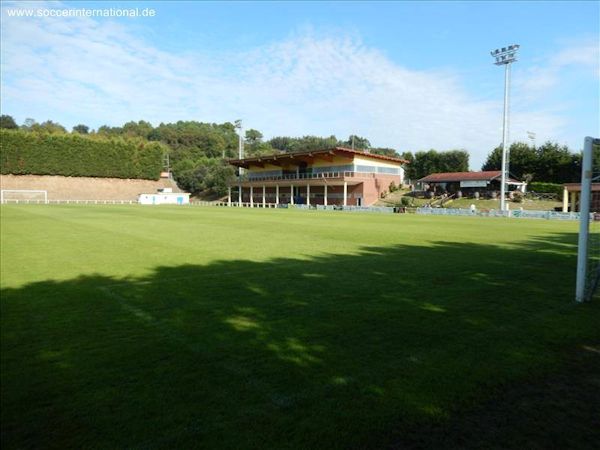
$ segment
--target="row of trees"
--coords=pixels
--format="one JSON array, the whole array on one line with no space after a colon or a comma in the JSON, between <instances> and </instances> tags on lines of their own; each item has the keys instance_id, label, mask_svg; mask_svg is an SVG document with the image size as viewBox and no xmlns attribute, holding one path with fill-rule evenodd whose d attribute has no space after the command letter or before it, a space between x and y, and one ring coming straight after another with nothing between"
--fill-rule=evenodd
<instances>
[{"instance_id":1,"label":"row of trees","mask_svg":"<svg viewBox=\"0 0 600 450\"><path fill-rule=\"evenodd\" d=\"M83 124L75 125L70 133L85 136L90 139L119 138L163 143L169 156L171 170L181 187L193 193L205 191L221 194L225 192L228 179L234 175L234 170L226 162L226 158L236 158L238 154L238 136L235 124L228 122L220 124L191 121L179 121L175 123L162 123L155 127L150 123L142 120L128 122L119 127L101 126L96 131ZM392 148L373 147L367 138L352 135L345 139L339 139L333 135L328 137L310 136L297 137L279 136L266 140L259 130L247 129L244 136L244 156L256 156L279 152L290 152L314 150L338 146L351 147L393 157L402 157L411 163L406 166L406 177L411 180L416 180L434 172L469 171L469 155L464 149L441 152L435 150L398 153ZM568 148L548 141L542 146L535 148L523 143L511 144L510 159L511 173L520 178L528 180L560 183L579 180L581 154L571 152ZM49 120L41 123L29 118L20 126L9 116L0 116L0 128L19 129L30 132L53 134L65 134L69 133L62 125ZM482 170L500 170L501 150L499 146L490 153Z\"/></svg>"},{"instance_id":2,"label":"row of trees","mask_svg":"<svg viewBox=\"0 0 600 450\"><path fill-rule=\"evenodd\" d=\"M163 165L164 146L157 142L115 138L111 139L91 139L74 134L58 133L41 133L10 129L0 129L0 158L1 174L33 175L53 175L153 179L158 179Z\"/></svg>"},{"instance_id":3,"label":"row of trees","mask_svg":"<svg viewBox=\"0 0 600 450\"><path fill-rule=\"evenodd\" d=\"M410 152L405 152L400 156L410 162L405 168L405 172L406 178L414 181L436 172L463 172L469 170L469 153L463 150L455 150L440 152L432 149L428 151L422 151L414 153Z\"/></svg>"},{"instance_id":4,"label":"row of trees","mask_svg":"<svg viewBox=\"0 0 600 450\"><path fill-rule=\"evenodd\" d=\"M577 182L581 180L581 153L574 153L566 146L551 142L547 142L538 147L531 146L525 143L517 142L510 145L509 160L510 173L520 179L527 181L560 183ZM481 170L500 170L502 157L502 147L496 147L489 155ZM600 161L600 158L594 158L595 161Z\"/></svg>"},{"instance_id":5,"label":"row of trees","mask_svg":"<svg viewBox=\"0 0 600 450\"><path fill-rule=\"evenodd\" d=\"M162 123L155 127L150 122L143 121L130 121L119 127L104 125L95 130L83 124L75 125L69 134L80 135L95 140L121 138L146 142L160 142L166 146L171 169L177 182L182 188L194 193L206 192L220 194L226 192L227 183L234 175L234 169L224 160L238 156L238 143L239 139L235 125L229 122L221 124L190 121L179 121L175 123ZM283 152L291 152L320 149L337 146L352 147L395 157L400 156L391 148L373 148L368 139L358 136L349 136L347 140L341 140L334 136L324 137L313 136L293 137L281 136L266 140L260 131L253 129L247 129L244 136L244 153L246 157ZM11 116L1 116L0 121L0 128L14 129L41 134L65 134L69 133L65 127L50 120L40 123L28 118L20 127Z\"/></svg>"}]
</instances>

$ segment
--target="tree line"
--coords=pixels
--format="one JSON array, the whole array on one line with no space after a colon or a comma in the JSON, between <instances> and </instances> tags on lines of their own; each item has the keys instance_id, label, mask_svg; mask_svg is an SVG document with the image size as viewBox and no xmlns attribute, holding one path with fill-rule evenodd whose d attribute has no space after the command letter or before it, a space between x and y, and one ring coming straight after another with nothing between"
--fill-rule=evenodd
<instances>
[{"instance_id":1,"label":"tree line","mask_svg":"<svg viewBox=\"0 0 600 450\"><path fill-rule=\"evenodd\" d=\"M579 182L581 178L581 170L582 156L581 152L572 152L567 146L549 141L538 147L517 141L509 146L509 161L510 173L519 179L529 182L564 183ZM502 149L500 145L492 151L483 165L482 170L501 170ZM594 149L595 155L594 160L598 171L600 159L599 149Z\"/></svg>"},{"instance_id":2,"label":"tree line","mask_svg":"<svg viewBox=\"0 0 600 450\"><path fill-rule=\"evenodd\" d=\"M173 123L160 123L157 127L146 121L131 121L119 126L102 125L96 131L83 124L75 125L70 132L60 124L50 120L40 123L28 118L22 125L18 125L11 116L2 115L0 119L0 128L13 129L44 134L71 134L97 140L123 139L144 142L156 142L162 144L175 179L182 188L194 194L205 192L221 195L226 192L227 184L235 175L234 170L226 161L230 158L237 158L239 136L235 124L228 122L219 124L194 121L180 121ZM248 157L268 154L315 150L340 146L353 148L387 156L403 158L410 163L405 166L406 178L413 182L433 172L456 172L469 170L469 153L463 150L438 151L434 150L398 153L395 149L372 146L368 138L352 135L345 139L339 139L335 136L323 137L309 135L300 137L277 136L267 140L258 129L246 129L243 137L244 155ZM580 154L571 152L567 147L549 142L537 148L530 147L526 144L516 143L511 146L511 173L520 178L532 180L559 183L578 180L577 172L580 167ZM491 151L482 170L498 170L500 166L501 147Z\"/></svg>"}]
</instances>

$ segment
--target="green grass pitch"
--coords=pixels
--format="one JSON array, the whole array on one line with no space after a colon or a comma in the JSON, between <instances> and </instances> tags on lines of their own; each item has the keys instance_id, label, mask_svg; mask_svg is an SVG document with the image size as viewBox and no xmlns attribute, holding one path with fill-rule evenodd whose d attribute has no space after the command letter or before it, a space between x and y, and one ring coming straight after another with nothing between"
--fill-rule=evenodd
<instances>
[{"instance_id":1,"label":"green grass pitch","mask_svg":"<svg viewBox=\"0 0 600 450\"><path fill-rule=\"evenodd\" d=\"M305 211L185 207L4 205L1 209L1 436L3 449L48 448L150 449L233 448L583 448L597 444L598 430L589 423L598 397L598 379L585 378L599 370L597 348L600 338L599 303L573 304L577 223L564 222Z\"/></svg>"}]
</instances>

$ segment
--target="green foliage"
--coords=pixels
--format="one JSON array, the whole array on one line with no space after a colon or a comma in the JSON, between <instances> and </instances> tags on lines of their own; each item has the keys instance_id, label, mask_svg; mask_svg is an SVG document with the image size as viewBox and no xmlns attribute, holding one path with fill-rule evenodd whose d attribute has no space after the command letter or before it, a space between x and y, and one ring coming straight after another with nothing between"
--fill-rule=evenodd
<instances>
[{"instance_id":1,"label":"green foliage","mask_svg":"<svg viewBox=\"0 0 600 450\"><path fill-rule=\"evenodd\" d=\"M238 142L238 136L233 125L229 123L219 125L192 121L179 121L175 123L166 124L162 123L149 133L148 140L160 141L172 148L171 158L174 162L187 159L196 160L203 157L218 158L224 156L230 158L237 156Z\"/></svg>"},{"instance_id":2,"label":"green foliage","mask_svg":"<svg viewBox=\"0 0 600 450\"><path fill-rule=\"evenodd\" d=\"M42 123L41 124L32 119L28 118L22 127L23 131L28 131L40 133L55 134L63 134L68 132L63 126L58 123L48 120Z\"/></svg>"},{"instance_id":3,"label":"green foliage","mask_svg":"<svg viewBox=\"0 0 600 450\"><path fill-rule=\"evenodd\" d=\"M520 179L529 179L542 182L562 183L579 181L581 172L581 155L577 153L572 153L567 146L561 146L557 143L547 142L536 148L525 143L517 142L511 145L509 150L510 166L510 173ZM502 149L500 145L491 152L481 170L501 170Z\"/></svg>"},{"instance_id":4,"label":"green foliage","mask_svg":"<svg viewBox=\"0 0 600 450\"><path fill-rule=\"evenodd\" d=\"M9 115L1 115L0 118L0 128L5 129L18 129L18 126L13 117Z\"/></svg>"},{"instance_id":5,"label":"green foliage","mask_svg":"<svg viewBox=\"0 0 600 450\"><path fill-rule=\"evenodd\" d=\"M142 120L128 122L121 126L101 125L96 132L91 132L86 125L80 124L73 127L73 136L87 135L94 142L113 142L112 146L116 148L124 145L124 139L135 142L139 145L152 147L149 142L165 144L164 151L169 153L170 166L175 178L181 187L193 193L209 191L221 195L226 191L225 181L233 175L234 170L223 163L222 159L237 158L239 137L234 123L226 122L221 124L192 121L179 121L175 123L161 123L155 127L148 122ZM341 146L351 147L353 139L355 149L366 149L375 154L398 157L398 153L392 148L373 148L367 138L352 135L345 141L339 140L333 135L326 137L313 136L293 137L275 137L265 142L262 132L255 129L247 129L244 138L244 156L249 157L284 152L294 152L316 150ZM62 134L67 132L60 124L49 121L40 124L30 118L25 120L22 130L39 134ZM33 170L42 171L57 170L49 162L40 161ZM69 163L61 164L61 173L82 173L82 169L73 169ZM10 165L10 170L31 170L19 168L17 163L9 158L6 163ZM131 170L124 168L118 171L113 167L109 172L130 173ZM91 172L100 174L107 171L94 168ZM10 126L10 116L6 116L6 123ZM27 142L34 141L39 138L31 137ZM99 166L103 164L95 163L91 167Z\"/></svg>"},{"instance_id":6,"label":"green foliage","mask_svg":"<svg viewBox=\"0 0 600 450\"><path fill-rule=\"evenodd\" d=\"M398 190L398 187L397 187L395 182L393 180L389 185L389 192L392 193Z\"/></svg>"},{"instance_id":7,"label":"green foliage","mask_svg":"<svg viewBox=\"0 0 600 450\"><path fill-rule=\"evenodd\" d=\"M400 201L401 205L405 207L412 206L414 200L412 197L404 196L400 198Z\"/></svg>"},{"instance_id":8,"label":"green foliage","mask_svg":"<svg viewBox=\"0 0 600 450\"><path fill-rule=\"evenodd\" d=\"M292 152L316 150L335 147L343 144L346 146L348 145L341 142L333 135L327 138L312 136L304 136L299 138L287 137L275 137L268 141L268 142L272 148L287 153Z\"/></svg>"},{"instance_id":9,"label":"green foliage","mask_svg":"<svg viewBox=\"0 0 600 450\"><path fill-rule=\"evenodd\" d=\"M573 181L578 181L581 175L581 170L580 159L578 155L572 154L567 146L561 146L557 143L547 142L536 149L536 153L538 160L537 169L535 179L537 181L551 181L557 183Z\"/></svg>"},{"instance_id":10,"label":"green foliage","mask_svg":"<svg viewBox=\"0 0 600 450\"><path fill-rule=\"evenodd\" d=\"M32 118L26 118L22 126L21 125L21 129L28 131L31 131L33 126L38 123Z\"/></svg>"},{"instance_id":11,"label":"green foliage","mask_svg":"<svg viewBox=\"0 0 600 450\"><path fill-rule=\"evenodd\" d=\"M79 124L79 125L74 126L72 130L74 133L85 134L89 134L89 127L83 124Z\"/></svg>"},{"instance_id":12,"label":"green foliage","mask_svg":"<svg viewBox=\"0 0 600 450\"><path fill-rule=\"evenodd\" d=\"M98 127L97 134L98 134L102 136L110 137L111 136L119 136L123 134L123 128L121 127L112 127L105 125Z\"/></svg>"},{"instance_id":13,"label":"green foliage","mask_svg":"<svg viewBox=\"0 0 600 450\"><path fill-rule=\"evenodd\" d=\"M275 153L275 152L269 143L263 142L263 135L258 130L250 129L245 132L245 138L244 153L246 157L250 157L271 154Z\"/></svg>"},{"instance_id":14,"label":"green foliage","mask_svg":"<svg viewBox=\"0 0 600 450\"><path fill-rule=\"evenodd\" d=\"M424 177L432 173L445 172L461 172L469 170L469 153L463 150L455 150L440 152L432 149L426 152L415 152L414 158L410 152L403 154L405 158L410 161L412 156L412 162L407 168L409 173L406 177L412 180L416 180Z\"/></svg>"},{"instance_id":15,"label":"green foliage","mask_svg":"<svg viewBox=\"0 0 600 450\"><path fill-rule=\"evenodd\" d=\"M263 135L260 131L253 129L247 129L245 133L245 138L246 144L251 144L258 143L262 142L263 136Z\"/></svg>"},{"instance_id":16,"label":"green foliage","mask_svg":"<svg viewBox=\"0 0 600 450\"><path fill-rule=\"evenodd\" d=\"M411 151L401 153L400 157L408 161L408 165L407 163L404 167L405 171L405 176L407 180L414 180L418 179L416 176L416 171L414 165L415 157Z\"/></svg>"},{"instance_id":17,"label":"green foliage","mask_svg":"<svg viewBox=\"0 0 600 450\"><path fill-rule=\"evenodd\" d=\"M77 176L153 179L158 179L162 168L162 160L165 149L161 144L119 139L106 139L85 137L76 134L31 133L20 131L0 130L0 161L2 174L22 174Z\"/></svg>"},{"instance_id":18,"label":"green foliage","mask_svg":"<svg viewBox=\"0 0 600 450\"><path fill-rule=\"evenodd\" d=\"M353 148L356 150L367 150L371 149L371 145L370 141L366 138L354 135L350 135L346 141L340 141L338 145L349 148Z\"/></svg>"},{"instance_id":19,"label":"green foliage","mask_svg":"<svg viewBox=\"0 0 600 450\"><path fill-rule=\"evenodd\" d=\"M265 155L269 155L275 153L279 153L271 147L269 143L263 142L260 142L244 146L244 153L245 157L251 157Z\"/></svg>"},{"instance_id":20,"label":"green foliage","mask_svg":"<svg viewBox=\"0 0 600 450\"><path fill-rule=\"evenodd\" d=\"M202 158L198 160L187 159L179 161L174 165L173 170L174 176L177 183L181 188L193 194L206 193L213 193L219 195L224 195L227 191L228 183L233 180L235 173L235 169L231 166L222 160L213 158Z\"/></svg>"},{"instance_id":21,"label":"green foliage","mask_svg":"<svg viewBox=\"0 0 600 450\"><path fill-rule=\"evenodd\" d=\"M304 136L299 138L284 136L274 137L267 142L272 152L279 151L287 153L303 151L318 150L335 147L340 147L352 148L353 142L355 150L367 150L371 153L398 158L399 154L394 149L382 147L372 147L370 141L366 138L354 135L350 135L347 140L339 140L333 135L328 137Z\"/></svg>"},{"instance_id":22,"label":"green foliage","mask_svg":"<svg viewBox=\"0 0 600 450\"><path fill-rule=\"evenodd\" d=\"M563 190L563 185L555 183L537 182L532 182L528 184L528 190L540 193L549 193L562 194Z\"/></svg>"},{"instance_id":23,"label":"green foliage","mask_svg":"<svg viewBox=\"0 0 600 450\"><path fill-rule=\"evenodd\" d=\"M140 137L145 139L149 138L153 130L152 125L148 122L141 120L138 122L131 121L124 124L122 128L122 133L129 137Z\"/></svg>"},{"instance_id":24,"label":"green foliage","mask_svg":"<svg viewBox=\"0 0 600 450\"><path fill-rule=\"evenodd\" d=\"M514 191L513 193L512 191L512 201L516 203L522 203L523 201L523 195L522 193L518 191Z\"/></svg>"},{"instance_id":25,"label":"green foliage","mask_svg":"<svg viewBox=\"0 0 600 450\"><path fill-rule=\"evenodd\" d=\"M372 148L370 149L370 153L375 154L392 157L397 158L401 157L400 156L394 149L381 147L382 148Z\"/></svg>"}]
</instances>

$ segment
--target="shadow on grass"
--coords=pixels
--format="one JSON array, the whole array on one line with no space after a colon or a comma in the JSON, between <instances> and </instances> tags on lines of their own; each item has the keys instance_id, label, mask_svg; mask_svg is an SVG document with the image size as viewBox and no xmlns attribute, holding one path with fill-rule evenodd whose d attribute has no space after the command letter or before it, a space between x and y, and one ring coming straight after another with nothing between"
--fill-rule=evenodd
<instances>
[{"instance_id":1,"label":"shadow on grass","mask_svg":"<svg viewBox=\"0 0 600 450\"><path fill-rule=\"evenodd\" d=\"M476 422L494 426L481 409L511 385L561 370L571 348L600 341L598 303L575 306L572 301L575 235L556 235L513 248L440 242L430 247L364 248L359 255L328 255L305 260L290 258L265 262L223 261L204 266L158 267L149 278L120 280L95 275L62 282L41 282L2 292L2 445L6 448L294 448L469 447L463 438L446 441L454 428L464 436L477 429ZM566 422L554 424L552 441L547 441L546 430L500 438L492 432L475 446L502 447L591 446L592 420L583 409L577 428ZM536 414L551 416L557 401ZM459 418L474 416L472 423Z\"/></svg>"}]
</instances>

